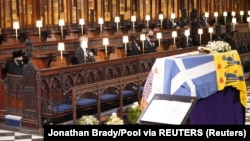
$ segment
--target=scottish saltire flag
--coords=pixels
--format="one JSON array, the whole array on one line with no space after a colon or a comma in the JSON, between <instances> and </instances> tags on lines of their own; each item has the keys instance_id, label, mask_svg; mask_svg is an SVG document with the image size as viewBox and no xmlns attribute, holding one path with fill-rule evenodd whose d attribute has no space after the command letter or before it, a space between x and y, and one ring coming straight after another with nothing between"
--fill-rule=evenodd
<instances>
[{"instance_id":1,"label":"scottish saltire flag","mask_svg":"<svg viewBox=\"0 0 250 141\"><path fill-rule=\"evenodd\" d=\"M189 56L180 58L176 58L171 60L166 60L165 65L165 67L169 66L172 68L168 74L167 69L166 67L166 71L166 72L164 76L165 81L164 82L164 93L167 93L175 95L194 96L200 98L204 98L216 92L217 90L216 78L216 74L213 56L211 55L198 55L194 56Z\"/></svg>"},{"instance_id":2,"label":"scottish saltire flag","mask_svg":"<svg viewBox=\"0 0 250 141\"><path fill-rule=\"evenodd\" d=\"M223 90L227 86L235 86L241 93L241 101L244 106L246 106L246 87L245 82L243 78L242 67L239 60L237 51L231 51L233 52L224 53L201 55L203 54L189 55L185 54L177 56L173 56L161 58L157 58L150 72L147 80L145 84L141 102L141 109L143 110L145 107L151 100L156 93L161 94L181 95L188 96L192 96L200 98L205 98L213 94L219 90ZM230 57L226 56L235 54L237 54ZM223 78L225 83L221 83Z\"/></svg>"}]
</instances>

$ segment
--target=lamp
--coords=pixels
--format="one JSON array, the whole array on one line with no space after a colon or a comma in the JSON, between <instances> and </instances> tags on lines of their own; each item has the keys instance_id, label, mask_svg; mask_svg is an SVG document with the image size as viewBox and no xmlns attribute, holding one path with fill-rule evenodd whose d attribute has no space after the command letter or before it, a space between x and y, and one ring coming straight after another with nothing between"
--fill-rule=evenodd
<instances>
[{"instance_id":1,"label":"lamp","mask_svg":"<svg viewBox=\"0 0 250 141\"><path fill-rule=\"evenodd\" d=\"M235 17L232 18L233 31L235 31L235 25L237 21Z\"/></svg>"},{"instance_id":2,"label":"lamp","mask_svg":"<svg viewBox=\"0 0 250 141\"><path fill-rule=\"evenodd\" d=\"M207 12L205 12L205 17L206 23L207 25L207 20L209 16L209 13Z\"/></svg>"},{"instance_id":3,"label":"lamp","mask_svg":"<svg viewBox=\"0 0 250 141\"><path fill-rule=\"evenodd\" d=\"M156 39L157 37L159 44L159 48L160 46L160 41L162 37L162 33L160 32L159 31L156 35Z\"/></svg>"},{"instance_id":4,"label":"lamp","mask_svg":"<svg viewBox=\"0 0 250 141\"><path fill-rule=\"evenodd\" d=\"M250 32L250 17L247 17L247 19L249 30Z\"/></svg>"},{"instance_id":5,"label":"lamp","mask_svg":"<svg viewBox=\"0 0 250 141\"><path fill-rule=\"evenodd\" d=\"M214 12L215 22L216 25L217 23L218 12Z\"/></svg>"},{"instance_id":6,"label":"lamp","mask_svg":"<svg viewBox=\"0 0 250 141\"><path fill-rule=\"evenodd\" d=\"M63 19L60 19L59 21L59 25L61 28L61 36L63 39L63 27L65 24Z\"/></svg>"},{"instance_id":7,"label":"lamp","mask_svg":"<svg viewBox=\"0 0 250 141\"><path fill-rule=\"evenodd\" d=\"M242 24L243 20L244 11L240 11L241 21Z\"/></svg>"},{"instance_id":8,"label":"lamp","mask_svg":"<svg viewBox=\"0 0 250 141\"><path fill-rule=\"evenodd\" d=\"M105 48L105 55L106 59L108 57L107 48L108 44L109 46L109 39L107 38L103 38L103 44Z\"/></svg>"},{"instance_id":9,"label":"lamp","mask_svg":"<svg viewBox=\"0 0 250 141\"><path fill-rule=\"evenodd\" d=\"M41 38L41 33L42 21L41 20L37 20L36 23L36 27L37 27L39 31L38 30L39 34L39 38Z\"/></svg>"},{"instance_id":10,"label":"lamp","mask_svg":"<svg viewBox=\"0 0 250 141\"><path fill-rule=\"evenodd\" d=\"M119 25L118 25L120 21L120 17L116 16L115 19L116 24L117 22L117 33L119 29Z\"/></svg>"},{"instance_id":11,"label":"lamp","mask_svg":"<svg viewBox=\"0 0 250 141\"><path fill-rule=\"evenodd\" d=\"M174 45L176 45L175 39L177 36L177 31L172 31L172 34Z\"/></svg>"},{"instance_id":12,"label":"lamp","mask_svg":"<svg viewBox=\"0 0 250 141\"><path fill-rule=\"evenodd\" d=\"M225 11L223 12L224 20L225 25L226 23L227 12Z\"/></svg>"},{"instance_id":13,"label":"lamp","mask_svg":"<svg viewBox=\"0 0 250 141\"><path fill-rule=\"evenodd\" d=\"M83 26L85 23L84 19L80 18L79 20L79 24L81 27L81 33L83 36Z\"/></svg>"},{"instance_id":14,"label":"lamp","mask_svg":"<svg viewBox=\"0 0 250 141\"><path fill-rule=\"evenodd\" d=\"M190 34L190 30L188 29L184 31L184 33L187 38L187 48L189 44L189 40L188 39Z\"/></svg>"},{"instance_id":15,"label":"lamp","mask_svg":"<svg viewBox=\"0 0 250 141\"><path fill-rule=\"evenodd\" d=\"M250 9L248 12L248 16L250 16Z\"/></svg>"},{"instance_id":16,"label":"lamp","mask_svg":"<svg viewBox=\"0 0 250 141\"><path fill-rule=\"evenodd\" d=\"M175 23L174 20L176 18L175 13L172 13L170 16L171 19L173 23Z\"/></svg>"},{"instance_id":17,"label":"lamp","mask_svg":"<svg viewBox=\"0 0 250 141\"><path fill-rule=\"evenodd\" d=\"M133 30L135 30L135 26L136 16L131 16L131 20L133 24Z\"/></svg>"},{"instance_id":18,"label":"lamp","mask_svg":"<svg viewBox=\"0 0 250 141\"><path fill-rule=\"evenodd\" d=\"M127 46L128 40L128 36L123 36L123 42L125 45L125 56L127 56Z\"/></svg>"},{"instance_id":19,"label":"lamp","mask_svg":"<svg viewBox=\"0 0 250 141\"><path fill-rule=\"evenodd\" d=\"M149 27L150 15L146 15L145 19L147 23L147 30Z\"/></svg>"},{"instance_id":20,"label":"lamp","mask_svg":"<svg viewBox=\"0 0 250 141\"><path fill-rule=\"evenodd\" d=\"M143 54L144 52L144 44L145 38L146 40L145 34L140 34L140 39L142 42Z\"/></svg>"},{"instance_id":21,"label":"lamp","mask_svg":"<svg viewBox=\"0 0 250 141\"><path fill-rule=\"evenodd\" d=\"M20 27L19 26L19 22L17 21L15 22L13 22L13 29L17 30L16 31L16 40L18 40L18 30Z\"/></svg>"},{"instance_id":22,"label":"lamp","mask_svg":"<svg viewBox=\"0 0 250 141\"><path fill-rule=\"evenodd\" d=\"M203 34L203 30L204 29L200 28L199 27L198 32L200 39L200 46L201 44L202 41L201 40L201 35Z\"/></svg>"},{"instance_id":23,"label":"lamp","mask_svg":"<svg viewBox=\"0 0 250 141\"><path fill-rule=\"evenodd\" d=\"M99 18L98 20L98 24L100 24L100 32L102 35L102 24L104 24L104 22L103 18Z\"/></svg>"},{"instance_id":24,"label":"lamp","mask_svg":"<svg viewBox=\"0 0 250 141\"><path fill-rule=\"evenodd\" d=\"M234 18L236 14L235 11L232 11L231 14L233 17Z\"/></svg>"},{"instance_id":25,"label":"lamp","mask_svg":"<svg viewBox=\"0 0 250 141\"><path fill-rule=\"evenodd\" d=\"M61 55L61 63L63 63L63 54L62 54L65 49L65 46L63 42L59 42L58 45L58 51L60 51Z\"/></svg>"},{"instance_id":26,"label":"lamp","mask_svg":"<svg viewBox=\"0 0 250 141\"><path fill-rule=\"evenodd\" d=\"M208 31L210 34L210 41L212 41L212 39L213 27L209 27Z\"/></svg>"},{"instance_id":27,"label":"lamp","mask_svg":"<svg viewBox=\"0 0 250 141\"><path fill-rule=\"evenodd\" d=\"M161 29L162 29L163 16L163 14L159 14L159 17Z\"/></svg>"}]
</instances>

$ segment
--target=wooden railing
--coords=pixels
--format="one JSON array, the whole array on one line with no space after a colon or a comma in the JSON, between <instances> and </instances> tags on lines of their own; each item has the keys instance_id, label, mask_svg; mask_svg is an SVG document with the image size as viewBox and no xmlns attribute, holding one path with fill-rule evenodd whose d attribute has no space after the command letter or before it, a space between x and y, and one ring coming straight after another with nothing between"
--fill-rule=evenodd
<instances>
[{"instance_id":1,"label":"wooden railing","mask_svg":"<svg viewBox=\"0 0 250 141\"><path fill-rule=\"evenodd\" d=\"M125 81L127 78L130 82L130 76L139 75L139 78L134 81L139 81L140 74L144 74L149 72L156 58L168 56L192 51L197 50L197 47L188 48L172 51L159 52L123 58L105 61L86 64L74 65L65 67L61 67L44 69L38 69L30 60L24 67L24 71L23 76L7 76L4 81L10 82L11 79L13 83L7 83L6 84L6 97L0 96L12 100L8 103L15 103L21 100L22 104L12 105L7 104L5 105L1 105L0 107L6 107L3 113L0 117L4 120L4 115L8 114L15 114L14 110L15 111L21 111L18 115L22 116L22 126L27 127L42 128L43 124L53 124L55 119L60 116L69 115L70 109L67 113L56 114L53 110L53 106L55 109L59 105L68 102L68 94L64 95L67 91L74 87L83 87L86 85L97 83L105 83L111 80L120 79ZM22 91L18 91L18 89L12 89L17 87L22 88ZM145 76L140 79L140 84L143 84L142 80ZM15 82L20 82L14 80L19 80L23 83L14 83ZM18 99L11 99L11 97L15 97ZM71 109L71 117L73 111ZM17 96L21 95L22 97Z\"/></svg>"}]
</instances>

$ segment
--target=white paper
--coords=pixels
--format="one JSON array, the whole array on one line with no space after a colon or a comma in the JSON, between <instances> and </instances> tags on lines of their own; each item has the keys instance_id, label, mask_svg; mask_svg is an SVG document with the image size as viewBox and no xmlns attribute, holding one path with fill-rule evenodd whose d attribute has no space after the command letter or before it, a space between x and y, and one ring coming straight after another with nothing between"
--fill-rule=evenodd
<instances>
[{"instance_id":1,"label":"white paper","mask_svg":"<svg viewBox=\"0 0 250 141\"><path fill-rule=\"evenodd\" d=\"M142 121L157 123L168 124L180 125L185 117L185 116L187 113L192 104L193 103L177 101L163 100L152 100L152 101L142 117L141 120Z\"/></svg>"}]
</instances>

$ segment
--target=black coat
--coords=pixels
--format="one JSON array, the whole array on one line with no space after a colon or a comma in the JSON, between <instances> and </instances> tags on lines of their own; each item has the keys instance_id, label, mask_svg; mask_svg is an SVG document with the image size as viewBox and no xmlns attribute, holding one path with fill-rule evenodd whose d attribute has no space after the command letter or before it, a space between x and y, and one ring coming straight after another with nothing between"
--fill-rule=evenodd
<instances>
[{"instance_id":1,"label":"black coat","mask_svg":"<svg viewBox=\"0 0 250 141\"><path fill-rule=\"evenodd\" d=\"M142 54L142 51L140 46L137 41L133 40L135 41L131 41L128 47L127 54L127 56L137 55Z\"/></svg>"},{"instance_id":2,"label":"black coat","mask_svg":"<svg viewBox=\"0 0 250 141\"><path fill-rule=\"evenodd\" d=\"M13 61L15 60L11 60L7 65L5 70L5 74L6 73L17 75L22 75L23 73L23 69L24 63L19 63L19 65L18 65Z\"/></svg>"},{"instance_id":3,"label":"black coat","mask_svg":"<svg viewBox=\"0 0 250 141\"><path fill-rule=\"evenodd\" d=\"M144 53L149 53L156 52L156 45L154 41L150 41L146 39L144 43Z\"/></svg>"}]
</instances>

